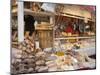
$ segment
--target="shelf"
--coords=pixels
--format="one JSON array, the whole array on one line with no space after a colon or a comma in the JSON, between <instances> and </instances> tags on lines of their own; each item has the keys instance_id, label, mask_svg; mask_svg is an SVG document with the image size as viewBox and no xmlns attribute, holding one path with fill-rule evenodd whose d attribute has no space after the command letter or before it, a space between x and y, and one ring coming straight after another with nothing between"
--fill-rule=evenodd
<instances>
[{"instance_id":1,"label":"shelf","mask_svg":"<svg viewBox=\"0 0 100 75\"><path fill-rule=\"evenodd\" d=\"M36 27L36 30L53 30L53 28L44 28Z\"/></svg>"},{"instance_id":2,"label":"shelf","mask_svg":"<svg viewBox=\"0 0 100 75\"><path fill-rule=\"evenodd\" d=\"M38 12L34 11L33 11L29 9L24 9L24 14L29 14L35 16L54 16L55 14L51 12L41 11L36 11ZM17 9L13 9L12 12L13 15L17 15L18 9L16 8Z\"/></svg>"},{"instance_id":3,"label":"shelf","mask_svg":"<svg viewBox=\"0 0 100 75\"><path fill-rule=\"evenodd\" d=\"M75 18L84 20L85 18L86 17L75 15L73 15L69 13L61 13L60 17L61 16L65 16ZM88 21L96 22L90 18L87 18Z\"/></svg>"},{"instance_id":4,"label":"shelf","mask_svg":"<svg viewBox=\"0 0 100 75\"><path fill-rule=\"evenodd\" d=\"M48 12L44 11L46 12L40 11L35 12L37 11L33 11L29 9L24 9L24 11L26 14L30 14L38 16L53 16L54 14L55 13Z\"/></svg>"},{"instance_id":5,"label":"shelf","mask_svg":"<svg viewBox=\"0 0 100 75\"><path fill-rule=\"evenodd\" d=\"M54 38L57 40L68 39L85 39L94 38L96 37L66 37L64 38Z\"/></svg>"}]
</instances>

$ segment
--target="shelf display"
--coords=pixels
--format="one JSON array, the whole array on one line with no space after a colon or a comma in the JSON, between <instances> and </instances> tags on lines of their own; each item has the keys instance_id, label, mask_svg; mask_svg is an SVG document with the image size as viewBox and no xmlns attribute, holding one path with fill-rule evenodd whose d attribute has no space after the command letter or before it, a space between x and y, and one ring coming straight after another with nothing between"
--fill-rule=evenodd
<instances>
[{"instance_id":1,"label":"shelf display","mask_svg":"<svg viewBox=\"0 0 100 75\"><path fill-rule=\"evenodd\" d=\"M58 38L55 42L54 41L55 45L54 47L56 51L59 50L61 50L65 52L66 50L70 50L81 51L87 51L87 54L91 55L94 54L95 54L95 39L94 38L88 39L84 39L86 38L82 39L62 39L58 40ZM91 53L88 53L88 50L89 52Z\"/></svg>"},{"instance_id":2,"label":"shelf display","mask_svg":"<svg viewBox=\"0 0 100 75\"><path fill-rule=\"evenodd\" d=\"M18 32L18 27L19 25L17 17L18 17L17 13L19 12L17 7L15 6L18 6L17 3L13 3L12 8L12 25L11 23L12 31L12 39L11 44L12 42L11 61L11 73L14 74L21 74L34 73L53 72L63 71L82 70L95 69L96 67L96 21L94 21L95 17L95 14L92 13L93 12L95 13L95 10L88 11L91 9L86 10L84 5L80 6L82 5L64 4L55 3L35 2L26 2L25 0L24 5L23 11L24 17L23 15L24 19L28 16L26 15L30 15L30 16L35 19L33 21L30 17L29 19L31 20L27 20L27 27L25 27L26 21L24 20L21 21L24 21L24 27L22 27L24 30L24 37L23 41L18 41L18 34L20 34L23 32L19 33ZM94 19L91 18L92 15L94 15ZM78 12L76 14L73 12L72 11ZM28 28L28 33L26 29L26 28ZM28 35L28 34L32 33L32 35ZM87 6L88 8L92 6ZM26 38L25 34L29 36L27 36ZM96 7L94 6L93 6L94 8ZM84 12L81 11L85 10L84 11Z\"/></svg>"},{"instance_id":3,"label":"shelf display","mask_svg":"<svg viewBox=\"0 0 100 75\"><path fill-rule=\"evenodd\" d=\"M56 20L55 31L55 37L57 38L61 38L69 36L77 36L77 37L81 36L85 37L83 36L94 36L95 35L95 31L91 29L95 29L92 27L96 24L93 25L91 21L90 21L87 23L84 22L84 20L78 19L73 18L65 16L55 16ZM57 22L57 18L60 18L58 19L62 21L58 21Z\"/></svg>"},{"instance_id":4,"label":"shelf display","mask_svg":"<svg viewBox=\"0 0 100 75\"><path fill-rule=\"evenodd\" d=\"M44 51L40 49L34 50L31 51L30 49L28 50L29 49L24 50L24 47L22 53L21 55L20 50L17 50L17 55L16 53L13 57L15 56L16 58L17 59L13 58L12 66L13 70L12 72L14 73L18 72L16 73L23 73L38 72L44 72L59 71L72 70L76 70L84 68L91 68L89 69L95 68L95 60L89 57L85 52L81 51L75 52L77 51L67 50L66 53L62 52L53 53L55 52L50 53L44 52ZM19 64L19 65L16 65L16 63ZM19 66L20 64L22 66ZM17 69L18 67L19 69L19 70ZM20 46L19 48L21 49ZM24 52L24 55L22 55L23 54ZM34 65L31 64L33 63ZM22 68L23 67L25 68Z\"/></svg>"}]
</instances>

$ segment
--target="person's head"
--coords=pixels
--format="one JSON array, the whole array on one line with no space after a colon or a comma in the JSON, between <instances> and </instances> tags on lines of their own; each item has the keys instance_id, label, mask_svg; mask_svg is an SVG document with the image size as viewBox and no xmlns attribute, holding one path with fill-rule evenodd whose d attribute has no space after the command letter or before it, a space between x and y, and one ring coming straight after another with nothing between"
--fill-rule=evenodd
<instances>
[{"instance_id":1,"label":"person's head","mask_svg":"<svg viewBox=\"0 0 100 75\"><path fill-rule=\"evenodd\" d=\"M33 16L31 15L24 15L24 20L26 24L27 22L31 24L34 24L35 22L35 20Z\"/></svg>"},{"instance_id":2,"label":"person's head","mask_svg":"<svg viewBox=\"0 0 100 75\"><path fill-rule=\"evenodd\" d=\"M25 27L25 31L28 32L28 35L32 36L32 35L35 30L35 25L34 27L35 20L33 16L31 15L24 15ZM25 34L26 34L26 33L25 32Z\"/></svg>"}]
</instances>

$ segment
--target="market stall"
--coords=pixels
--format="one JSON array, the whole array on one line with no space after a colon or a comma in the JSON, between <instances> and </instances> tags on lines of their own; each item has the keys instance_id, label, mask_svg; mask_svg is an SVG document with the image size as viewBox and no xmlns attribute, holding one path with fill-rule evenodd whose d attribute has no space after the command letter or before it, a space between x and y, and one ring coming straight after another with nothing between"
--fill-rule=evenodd
<instances>
[{"instance_id":1,"label":"market stall","mask_svg":"<svg viewBox=\"0 0 100 75\"><path fill-rule=\"evenodd\" d=\"M12 10L12 35L12 53L11 51L12 56L11 65L11 69L13 74L26 73L32 73L45 72L64 71L70 70L95 69L96 67L96 49L95 51L96 35L95 10L90 9L86 9L86 6L82 5L61 4L52 3L34 2L25 2L21 4L20 1L19 3L19 7L20 7L20 5L24 6L20 8L19 9L19 11L16 4L11 7L15 7ZM32 30L33 35L28 37L25 36L25 33L29 33L24 29L25 27L25 23L27 22L23 19L27 17L27 15L31 15L34 19L32 22L34 21L33 25L35 26L33 27L31 27L29 34ZM24 10L21 13L21 8ZM93 6L87 6L89 8ZM18 20L19 18L22 20ZM18 21L18 25L17 22L17 20ZM19 15L16 14L18 13ZM83 11L84 9L84 13ZM93 18L92 16L93 14Z\"/></svg>"}]
</instances>

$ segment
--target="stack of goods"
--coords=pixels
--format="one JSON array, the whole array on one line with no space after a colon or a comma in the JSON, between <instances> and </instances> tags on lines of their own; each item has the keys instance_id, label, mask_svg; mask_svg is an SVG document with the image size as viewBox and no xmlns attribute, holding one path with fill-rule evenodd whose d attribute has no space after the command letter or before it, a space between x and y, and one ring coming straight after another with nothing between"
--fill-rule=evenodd
<instances>
[{"instance_id":1,"label":"stack of goods","mask_svg":"<svg viewBox=\"0 0 100 75\"><path fill-rule=\"evenodd\" d=\"M49 73L51 71L57 71L57 65L55 61L49 61L47 62L46 63L47 66L48 68Z\"/></svg>"},{"instance_id":2,"label":"stack of goods","mask_svg":"<svg viewBox=\"0 0 100 75\"><path fill-rule=\"evenodd\" d=\"M30 43L32 42L28 39L25 39L24 41L19 44L18 45L18 49L15 50L18 51L16 52L21 51L21 53L15 53L15 54L12 59L12 70L13 74L19 73L23 73L26 72L27 68L28 69L30 68L27 66L31 61L31 63L34 62L34 59L33 55L34 47L31 47L35 45ZM15 49L12 51L13 52ZM16 61L19 60L21 61ZM12 55L13 55L13 54L12 53ZM30 60L29 61L29 59L30 59ZM13 60L14 60L14 61L13 62ZM25 62L26 62L26 63L25 64Z\"/></svg>"},{"instance_id":3,"label":"stack of goods","mask_svg":"<svg viewBox=\"0 0 100 75\"><path fill-rule=\"evenodd\" d=\"M31 40L27 38L28 39L26 39L21 43L19 45L17 50L16 48L16 53L11 54L13 55L12 58L13 56L12 60L12 64L11 69L12 67L12 73L14 74L25 73L29 73L44 72L58 71L73 70L81 69L86 68L95 68L95 60L90 58L85 52L79 51L73 51L72 49L68 50L68 49L63 52L64 51L59 50L53 53L54 52L43 51L39 48L37 49L35 49L34 41ZM48 50L52 50L51 48Z\"/></svg>"},{"instance_id":4,"label":"stack of goods","mask_svg":"<svg viewBox=\"0 0 100 75\"><path fill-rule=\"evenodd\" d=\"M74 70L87 68L91 68L89 69L94 68L95 68L95 60L90 58L91 57L87 57L89 56L85 53L80 51L78 52L70 50L66 50L66 52L65 53L61 52L58 52L54 54L50 54L52 55L49 57L50 60L46 62L46 63L48 67L48 71L59 71Z\"/></svg>"},{"instance_id":5,"label":"stack of goods","mask_svg":"<svg viewBox=\"0 0 100 75\"><path fill-rule=\"evenodd\" d=\"M66 55L71 55L71 57L73 60L74 64L72 64L75 70L76 69L87 68L92 68L90 67L95 68L95 60L90 58L87 54L88 53L86 53L82 51L77 51L79 52L68 50L66 53ZM77 67L76 68L76 66L77 66Z\"/></svg>"},{"instance_id":6,"label":"stack of goods","mask_svg":"<svg viewBox=\"0 0 100 75\"><path fill-rule=\"evenodd\" d=\"M35 58L36 56L35 60L36 58L35 65L36 63L35 71L38 72L47 72L48 68L46 65L46 58L47 56L45 52L41 51L37 53L36 52Z\"/></svg>"},{"instance_id":7,"label":"stack of goods","mask_svg":"<svg viewBox=\"0 0 100 75\"><path fill-rule=\"evenodd\" d=\"M24 73L40 72L48 71L47 70L48 68L45 63L46 54L40 49L35 49L34 46L35 46L33 42L35 42L30 40L31 39L26 39L21 43L19 45L17 50L16 48L17 54L16 52L14 56L11 57L13 57L12 60L12 64L11 69L12 67L12 72L13 74Z\"/></svg>"},{"instance_id":8,"label":"stack of goods","mask_svg":"<svg viewBox=\"0 0 100 75\"><path fill-rule=\"evenodd\" d=\"M91 39L81 40L74 39L76 40L72 39L68 40L70 39L66 40L58 40L56 41L55 39L54 44L54 48L56 51L61 50L61 51L64 50L72 49L73 50L88 50L86 49L91 50L91 48L94 52L95 50L95 40L93 39L89 40Z\"/></svg>"}]
</instances>

